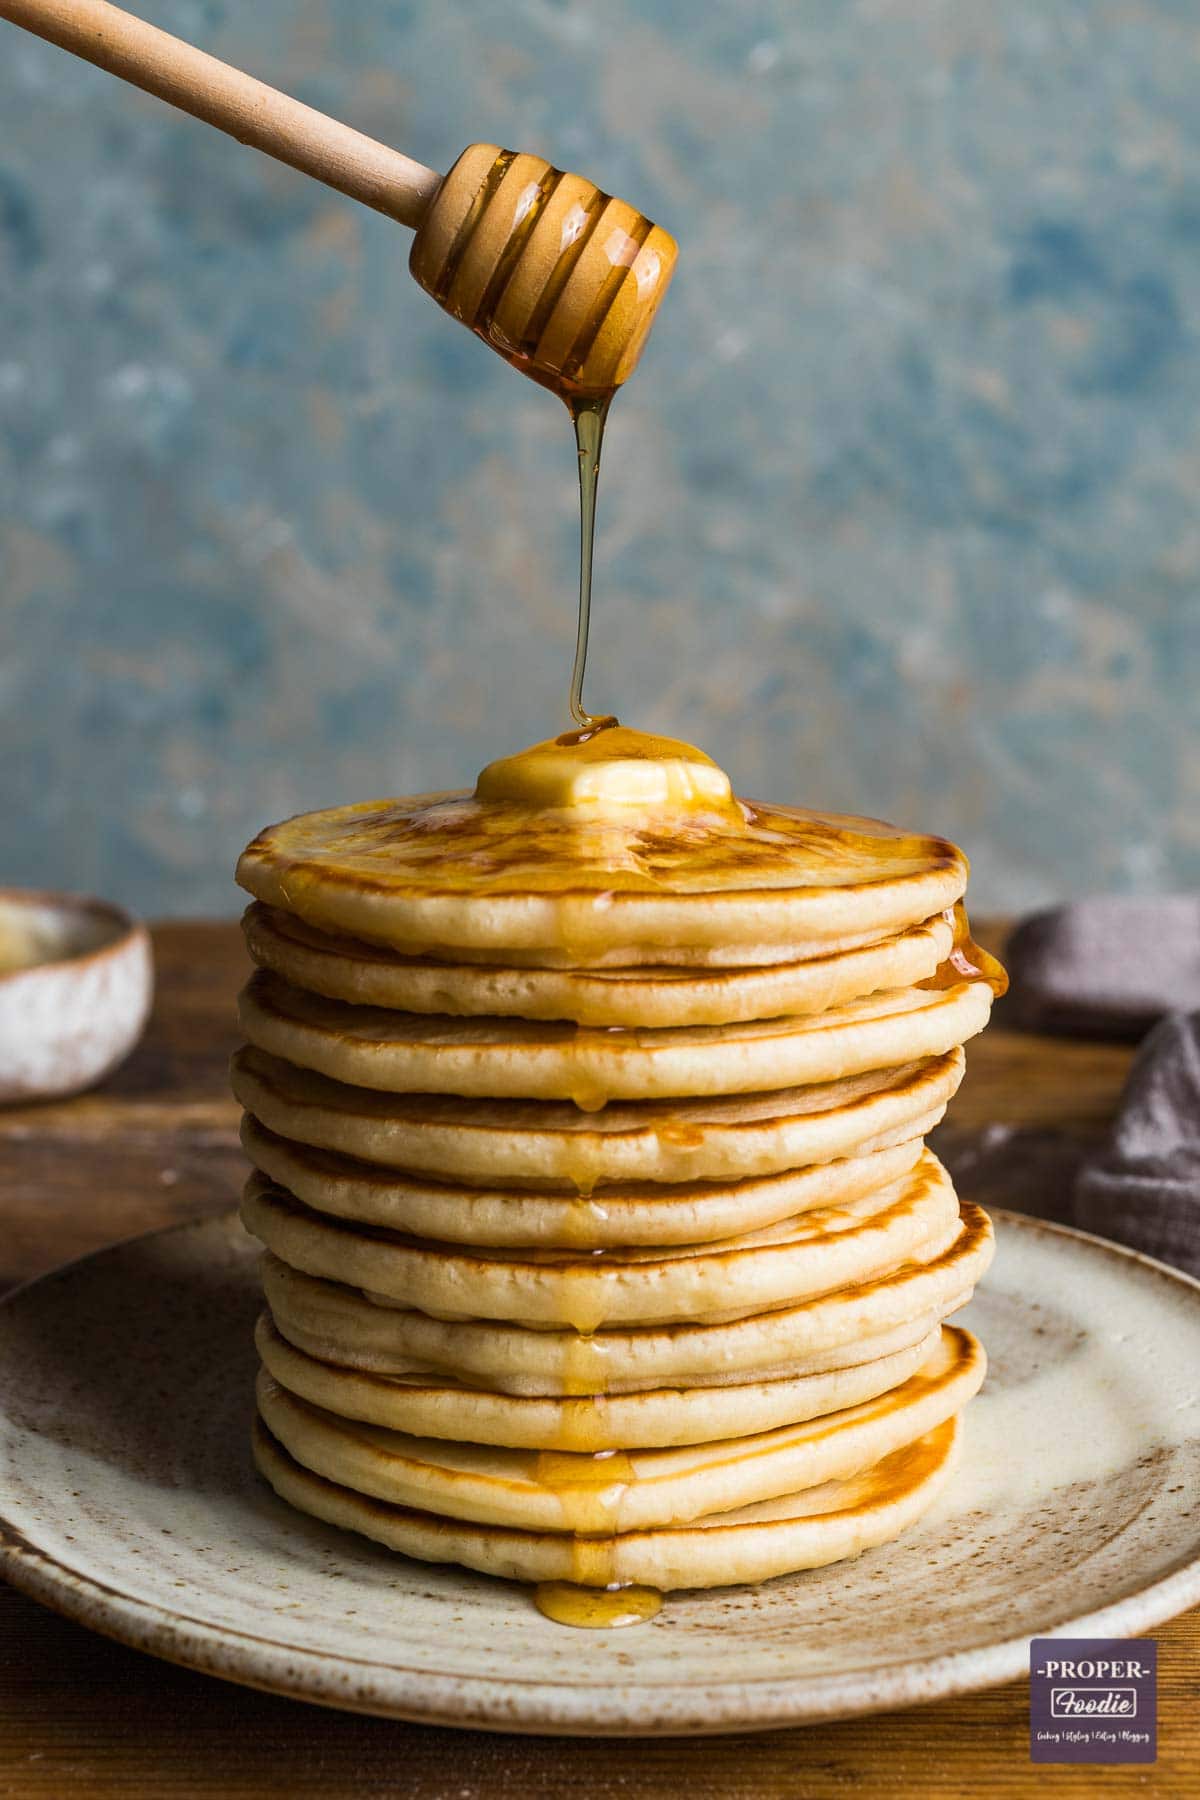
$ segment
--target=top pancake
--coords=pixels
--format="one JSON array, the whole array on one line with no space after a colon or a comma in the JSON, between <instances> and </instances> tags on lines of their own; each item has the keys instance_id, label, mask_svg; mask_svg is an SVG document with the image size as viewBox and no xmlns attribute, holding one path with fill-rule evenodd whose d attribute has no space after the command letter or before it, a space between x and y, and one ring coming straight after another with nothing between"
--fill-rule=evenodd
<instances>
[{"instance_id":1,"label":"top pancake","mask_svg":"<svg viewBox=\"0 0 1200 1800\"><path fill-rule=\"evenodd\" d=\"M256 898L327 932L354 936L410 954L505 955L555 966L603 967L677 961L700 965L798 960L901 933L955 904L965 891L968 869L963 854L943 838L902 833L877 821L746 802L686 810L653 804L623 809L536 806L463 792L364 802L298 816L261 832L239 860L237 879Z\"/></svg>"}]
</instances>

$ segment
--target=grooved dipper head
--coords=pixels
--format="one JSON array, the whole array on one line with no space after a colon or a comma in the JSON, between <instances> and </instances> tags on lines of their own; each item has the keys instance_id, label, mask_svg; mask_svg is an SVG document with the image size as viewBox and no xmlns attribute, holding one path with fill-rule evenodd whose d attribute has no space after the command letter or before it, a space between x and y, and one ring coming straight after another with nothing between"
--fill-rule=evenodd
<instances>
[{"instance_id":1,"label":"grooved dipper head","mask_svg":"<svg viewBox=\"0 0 1200 1800\"><path fill-rule=\"evenodd\" d=\"M674 268L678 247L671 236L621 200L609 196L581 177L554 169L541 158L480 143L469 147L446 175L416 233L410 259L411 273L442 307L524 372L570 401L606 397L631 374Z\"/></svg>"}]
</instances>

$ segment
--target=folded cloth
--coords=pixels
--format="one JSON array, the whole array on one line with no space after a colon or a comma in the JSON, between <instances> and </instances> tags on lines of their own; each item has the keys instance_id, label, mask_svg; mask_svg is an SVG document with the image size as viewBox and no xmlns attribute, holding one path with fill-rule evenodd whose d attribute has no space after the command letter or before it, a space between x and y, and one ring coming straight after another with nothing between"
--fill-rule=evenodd
<instances>
[{"instance_id":1,"label":"folded cloth","mask_svg":"<svg viewBox=\"0 0 1200 1800\"><path fill-rule=\"evenodd\" d=\"M1172 1014L1161 1021L1140 1046L1126 1082L1117 1119L1106 1150L1084 1162L1075 1179L1072 1221L1082 1229L1122 1242L1200 1277L1200 1012Z\"/></svg>"},{"instance_id":2,"label":"folded cloth","mask_svg":"<svg viewBox=\"0 0 1200 1800\"><path fill-rule=\"evenodd\" d=\"M1004 1005L1006 1022L1026 1029L1138 1037L1166 1012L1200 1009L1200 897L1179 895L1154 897L1093 897L1029 917L1018 925L1006 946L1005 961L1010 977L1010 993Z\"/></svg>"}]
</instances>

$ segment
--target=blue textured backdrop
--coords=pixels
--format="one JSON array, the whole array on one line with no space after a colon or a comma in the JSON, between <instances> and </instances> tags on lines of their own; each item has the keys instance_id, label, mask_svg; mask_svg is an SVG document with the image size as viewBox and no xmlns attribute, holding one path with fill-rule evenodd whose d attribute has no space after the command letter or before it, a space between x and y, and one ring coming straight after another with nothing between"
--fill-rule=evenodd
<instances>
[{"instance_id":1,"label":"blue textured backdrop","mask_svg":"<svg viewBox=\"0 0 1200 1800\"><path fill-rule=\"evenodd\" d=\"M1088 888L1186 884L1200 875L1200 349L1200 24L1192 0L779 0L478 4L377 0L145 0L153 19L439 167L475 138L539 151L637 203L681 238L681 269L638 376L614 408L604 475L591 705L702 742L751 794L873 812L953 834L974 854L977 904L1009 907ZM409 233L0 24L0 799L4 877L105 890L150 911L228 911L235 852L258 825L304 806L469 781L483 761L561 725L574 624L575 476L565 413L440 314L406 275Z\"/></svg>"}]
</instances>

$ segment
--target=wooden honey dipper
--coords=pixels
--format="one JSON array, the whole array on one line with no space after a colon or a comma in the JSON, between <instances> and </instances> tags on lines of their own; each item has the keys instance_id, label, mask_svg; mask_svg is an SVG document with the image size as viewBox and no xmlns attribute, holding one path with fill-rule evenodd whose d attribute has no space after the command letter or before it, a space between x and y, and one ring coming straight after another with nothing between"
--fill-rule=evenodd
<instances>
[{"instance_id":1,"label":"wooden honey dipper","mask_svg":"<svg viewBox=\"0 0 1200 1800\"><path fill-rule=\"evenodd\" d=\"M442 307L524 372L572 402L604 399L631 374L673 271L678 248L671 236L623 201L603 193L583 177L559 171L536 156L473 143L443 176L103 0L0 0L1 16L416 230L409 265L416 280Z\"/></svg>"}]
</instances>

